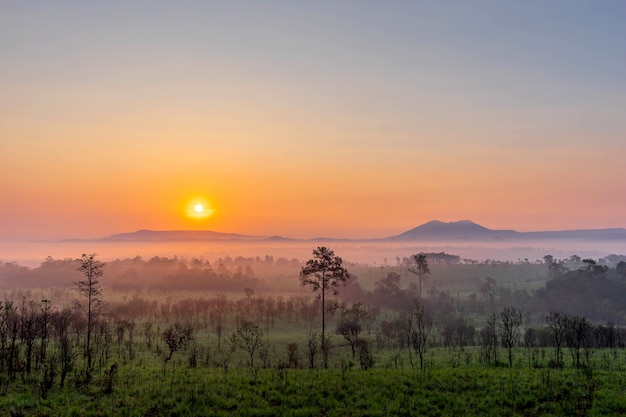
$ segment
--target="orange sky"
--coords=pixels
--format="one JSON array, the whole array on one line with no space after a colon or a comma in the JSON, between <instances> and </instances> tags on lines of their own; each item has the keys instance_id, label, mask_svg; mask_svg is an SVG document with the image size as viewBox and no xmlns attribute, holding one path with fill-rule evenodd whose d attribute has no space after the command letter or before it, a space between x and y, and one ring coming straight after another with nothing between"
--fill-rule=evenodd
<instances>
[{"instance_id":1,"label":"orange sky","mask_svg":"<svg viewBox=\"0 0 626 417\"><path fill-rule=\"evenodd\" d=\"M225 232L298 237L382 237L397 234L432 219L447 221L469 219L490 228L526 230L626 227L626 166L623 155L626 148L626 65L623 54L572 24L537 21L530 11L522 9L520 18L539 26L533 37L487 17L509 15L507 10L490 9L464 17L454 10L427 10L426 15L363 10L354 17L348 5L310 15L294 6L272 4L269 10L255 11L226 6L219 10L227 23L211 25L213 14L195 11L202 3L191 2L176 11L156 7L145 15L129 14L122 2L115 6L84 6L71 12L1 5L4 55L0 80L0 239L42 239L98 237L141 229L207 229ZM430 14L468 25L464 34L437 27L414 30ZM207 201L215 214L202 220L188 218L184 212L195 198ZM593 22L623 33L624 29L600 12ZM595 66L572 67L580 55L595 59ZM494 40L475 31L485 25L502 39ZM371 29L369 23L378 19L388 32ZM286 7L283 14L272 13L272 8Z\"/></svg>"}]
</instances>

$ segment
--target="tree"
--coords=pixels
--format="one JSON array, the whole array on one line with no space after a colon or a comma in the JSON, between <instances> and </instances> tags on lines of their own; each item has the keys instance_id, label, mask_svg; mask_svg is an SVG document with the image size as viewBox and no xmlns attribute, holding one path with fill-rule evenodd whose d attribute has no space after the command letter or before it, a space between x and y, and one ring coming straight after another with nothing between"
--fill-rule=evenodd
<instances>
[{"instance_id":1,"label":"tree","mask_svg":"<svg viewBox=\"0 0 626 417\"><path fill-rule=\"evenodd\" d=\"M254 368L254 353L262 346L263 342L264 330L260 326L248 321L243 321L237 328L235 332L233 333L232 338L233 345L242 349L250 355L250 367Z\"/></svg>"},{"instance_id":2,"label":"tree","mask_svg":"<svg viewBox=\"0 0 626 417\"><path fill-rule=\"evenodd\" d=\"M313 258L308 260L305 265L301 270L299 275L302 285L310 285L314 292L320 291L322 315L322 351L324 355L324 366L327 367L327 347L325 331L325 318L326 306L325 302L326 292L330 290L337 295L337 290L340 285L345 285L350 276L349 272L342 266L342 258L335 255L333 251L325 247L319 247L313 250Z\"/></svg>"},{"instance_id":3,"label":"tree","mask_svg":"<svg viewBox=\"0 0 626 417\"><path fill-rule=\"evenodd\" d=\"M15 377L16 367L18 360L19 351L16 343L18 338L19 330L19 316L17 310L13 305L13 301L5 300L3 309L0 302L0 368L7 371L10 380L13 381Z\"/></svg>"},{"instance_id":4,"label":"tree","mask_svg":"<svg viewBox=\"0 0 626 417\"><path fill-rule=\"evenodd\" d=\"M27 305L26 301L26 297L23 297L20 309L20 337L22 344L26 346L25 359L26 363L25 368L26 373L30 373L33 355L33 349L37 335L36 310L34 301L31 300Z\"/></svg>"},{"instance_id":5,"label":"tree","mask_svg":"<svg viewBox=\"0 0 626 417\"><path fill-rule=\"evenodd\" d=\"M563 277L568 271L568 270L565 266L563 261L559 260L560 261L553 261L553 262L549 264L548 268L549 278L551 279L555 279Z\"/></svg>"},{"instance_id":6,"label":"tree","mask_svg":"<svg viewBox=\"0 0 626 417\"><path fill-rule=\"evenodd\" d=\"M341 316L336 329L336 334L343 336L346 341L350 344L353 358L356 356L356 348L361 334L364 329L368 331L371 326L372 318L371 314L359 303L356 303L350 309L343 308L341 312Z\"/></svg>"},{"instance_id":7,"label":"tree","mask_svg":"<svg viewBox=\"0 0 626 417\"><path fill-rule=\"evenodd\" d=\"M552 331L554 339L554 347L555 357L551 365L558 369L562 369L563 367L562 346L564 337L567 327L568 316L559 312L551 312L546 316L545 320Z\"/></svg>"},{"instance_id":8,"label":"tree","mask_svg":"<svg viewBox=\"0 0 626 417\"><path fill-rule=\"evenodd\" d=\"M400 290L400 283L401 277L398 273L394 272L389 272L386 278L381 279L375 282L376 289L384 295L392 295Z\"/></svg>"},{"instance_id":9,"label":"tree","mask_svg":"<svg viewBox=\"0 0 626 417\"><path fill-rule=\"evenodd\" d=\"M424 355L428 346L428 338L433 325L432 317L425 312L424 304L415 299L415 309L413 313L415 320L415 327L411 334L411 343L419 358L420 362L420 371L424 371Z\"/></svg>"},{"instance_id":10,"label":"tree","mask_svg":"<svg viewBox=\"0 0 626 417\"><path fill-rule=\"evenodd\" d=\"M509 367L512 368L513 360L513 355L512 351L518 337L519 329L522 323L522 312L512 307L505 307L500 313L500 317L502 325L502 331L501 336L502 342L508 353Z\"/></svg>"},{"instance_id":11,"label":"tree","mask_svg":"<svg viewBox=\"0 0 626 417\"><path fill-rule=\"evenodd\" d=\"M52 316L52 326L56 334L58 346L58 359L60 367L60 387L63 388L66 378L74 368L75 355L73 349L73 344L69 332L70 325L72 325L73 317L73 312L67 308L62 311L57 313Z\"/></svg>"},{"instance_id":12,"label":"tree","mask_svg":"<svg viewBox=\"0 0 626 417\"><path fill-rule=\"evenodd\" d=\"M419 282L419 300L423 299L422 298L422 281L430 272L429 266L425 254L421 253L419 254L411 255L411 260L414 264L414 266L410 267L408 271L418 276Z\"/></svg>"},{"instance_id":13,"label":"tree","mask_svg":"<svg viewBox=\"0 0 626 417\"><path fill-rule=\"evenodd\" d=\"M590 344L590 341L592 326L585 317L575 316L567 317L565 324L565 330L564 332L565 340L570 350L572 357L573 365L578 368L582 368L581 355L581 347L585 348L586 352Z\"/></svg>"},{"instance_id":14,"label":"tree","mask_svg":"<svg viewBox=\"0 0 626 417\"><path fill-rule=\"evenodd\" d=\"M40 311L38 315L38 331L40 335L40 356L39 360L42 364L46 358L46 351L48 343L49 331L49 322L52 311L52 305L51 301L47 299L43 299L41 302L41 307Z\"/></svg>"},{"instance_id":15,"label":"tree","mask_svg":"<svg viewBox=\"0 0 626 417\"><path fill-rule=\"evenodd\" d=\"M193 327L190 322L183 326L180 322L176 322L173 326L171 325L162 332L161 337L168 347L169 351L168 355L164 359L165 364L171 359L174 353L187 345L193 338Z\"/></svg>"},{"instance_id":16,"label":"tree","mask_svg":"<svg viewBox=\"0 0 626 417\"><path fill-rule=\"evenodd\" d=\"M498 361L497 352L498 341L497 332L497 314L492 314L487 317L486 325L480 331L481 349L480 354L485 363L488 363L493 360L493 364L497 365Z\"/></svg>"},{"instance_id":17,"label":"tree","mask_svg":"<svg viewBox=\"0 0 626 417\"><path fill-rule=\"evenodd\" d=\"M87 372L91 371L92 363L91 338L94 321L101 311L102 305L102 290L98 280L103 274L103 263L95 259L96 254L83 254L80 263L78 270L84 275L85 279L74 283L78 290L86 299L86 306L79 302L77 303L81 310L86 314L87 320L87 326L86 345L84 355L87 360Z\"/></svg>"}]
</instances>

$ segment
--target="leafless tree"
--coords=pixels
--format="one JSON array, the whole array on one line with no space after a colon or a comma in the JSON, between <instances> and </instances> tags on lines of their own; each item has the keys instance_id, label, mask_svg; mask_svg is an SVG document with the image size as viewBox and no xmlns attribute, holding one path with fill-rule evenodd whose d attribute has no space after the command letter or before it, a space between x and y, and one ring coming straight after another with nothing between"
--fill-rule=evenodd
<instances>
[{"instance_id":1,"label":"leafless tree","mask_svg":"<svg viewBox=\"0 0 626 417\"><path fill-rule=\"evenodd\" d=\"M254 354L263 344L263 337L265 333L262 327L248 321L243 321L232 335L232 341L234 345L242 349L248 353L250 357L250 367L254 368Z\"/></svg>"},{"instance_id":2,"label":"leafless tree","mask_svg":"<svg viewBox=\"0 0 626 417\"><path fill-rule=\"evenodd\" d=\"M161 337L169 349L168 355L165 357L164 362L166 363L172 358L173 354L186 346L193 338L193 326L189 323L183 325L177 321L175 324L168 327L162 332Z\"/></svg>"},{"instance_id":3,"label":"leafless tree","mask_svg":"<svg viewBox=\"0 0 626 417\"><path fill-rule=\"evenodd\" d=\"M493 361L494 365L498 363L498 355L497 318L498 318L496 314L491 314L487 319L486 326L483 327L480 332L481 344L481 355L484 361L487 362Z\"/></svg>"},{"instance_id":4,"label":"leafless tree","mask_svg":"<svg viewBox=\"0 0 626 417\"><path fill-rule=\"evenodd\" d=\"M592 326L585 317L575 316L571 317L568 317L565 323L565 340L570 350L572 357L573 365L578 368L582 368L581 355L581 348L584 348L587 353L590 345L591 331Z\"/></svg>"},{"instance_id":5,"label":"leafless tree","mask_svg":"<svg viewBox=\"0 0 626 417\"><path fill-rule=\"evenodd\" d=\"M555 355L552 365L559 369L563 368L564 363L563 362L562 347L568 318L567 315L557 312L551 312L546 317L546 321L552 331L554 339Z\"/></svg>"},{"instance_id":6,"label":"leafless tree","mask_svg":"<svg viewBox=\"0 0 626 417\"><path fill-rule=\"evenodd\" d=\"M20 309L20 336L21 342L25 347L25 369L26 373L30 373L32 363L34 346L37 335L37 330L36 309L34 301L26 302L26 297L23 297Z\"/></svg>"},{"instance_id":7,"label":"leafless tree","mask_svg":"<svg viewBox=\"0 0 626 417\"><path fill-rule=\"evenodd\" d=\"M424 367L424 354L426 353L428 346L428 340L433 324L432 317L426 311L423 303L417 300L415 302L415 310L413 311L414 321L415 325L411 334L411 342L412 346L418 355L420 362L420 371L423 371Z\"/></svg>"},{"instance_id":8,"label":"leafless tree","mask_svg":"<svg viewBox=\"0 0 626 417\"><path fill-rule=\"evenodd\" d=\"M356 347L360 339L360 336L363 331L369 331L372 320L372 316L368 310L360 303L356 303L350 308L343 308L341 312L341 316L337 325L336 333L341 336L350 343L353 359L356 355Z\"/></svg>"},{"instance_id":9,"label":"leafless tree","mask_svg":"<svg viewBox=\"0 0 626 417\"><path fill-rule=\"evenodd\" d=\"M319 348L318 341L318 337L315 332L311 332L308 337L307 342L307 351L308 355L309 365L311 369L315 368L315 361Z\"/></svg>"},{"instance_id":10,"label":"leafless tree","mask_svg":"<svg viewBox=\"0 0 626 417\"><path fill-rule=\"evenodd\" d=\"M508 354L509 367L513 367L513 348L517 341L519 334L519 330L522 323L522 312L512 307L505 307L500 313L500 318L502 326L501 337L503 344L507 350Z\"/></svg>"}]
</instances>

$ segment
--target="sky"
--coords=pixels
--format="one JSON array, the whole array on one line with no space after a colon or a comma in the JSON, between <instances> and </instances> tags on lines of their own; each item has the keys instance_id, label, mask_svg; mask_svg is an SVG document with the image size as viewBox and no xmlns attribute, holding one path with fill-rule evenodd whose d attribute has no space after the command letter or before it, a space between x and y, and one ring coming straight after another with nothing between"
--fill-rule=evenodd
<instances>
[{"instance_id":1,"label":"sky","mask_svg":"<svg viewBox=\"0 0 626 417\"><path fill-rule=\"evenodd\" d=\"M431 220L452 221L468 219L493 229L514 229L520 231L626 227L626 3L621 1L323 1L309 2L279 1L0 1L0 240L94 238L143 229L198 229L261 235L364 238L392 236Z\"/></svg>"}]
</instances>

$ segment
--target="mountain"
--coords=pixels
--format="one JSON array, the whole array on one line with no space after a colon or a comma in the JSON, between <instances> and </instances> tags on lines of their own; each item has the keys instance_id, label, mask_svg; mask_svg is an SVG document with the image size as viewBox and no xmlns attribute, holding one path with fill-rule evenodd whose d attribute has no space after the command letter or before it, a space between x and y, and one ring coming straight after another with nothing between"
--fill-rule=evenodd
<instances>
[{"instance_id":1,"label":"mountain","mask_svg":"<svg viewBox=\"0 0 626 417\"><path fill-rule=\"evenodd\" d=\"M387 240L397 240L442 241L470 241L481 240L514 239L519 237L520 233L512 230L492 230L468 220L464 220L453 222L443 222L434 220L409 230L399 235L387 238Z\"/></svg>"},{"instance_id":2,"label":"mountain","mask_svg":"<svg viewBox=\"0 0 626 417\"><path fill-rule=\"evenodd\" d=\"M438 242L514 241L535 240L597 240L626 240L626 229L619 228L557 231L519 232L512 230L492 230L468 220L464 220L453 222L444 222L433 220L398 235L380 239L350 239L330 238L296 239L279 236L258 236L197 230L178 230L168 231L140 230L135 232L115 234L100 240L112 242L142 242L195 241L240 241L244 242L259 241L278 241L339 242L351 242L371 240L397 242L407 241Z\"/></svg>"},{"instance_id":3,"label":"mountain","mask_svg":"<svg viewBox=\"0 0 626 417\"><path fill-rule=\"evenodd\" d=\"M105 241L122 241L126 242L139 241L163 242L170 241L251 241L273 240L284 239L278 236L267 237L263 236L253 236L234 233L225 233L210 231L192 230L157 231L149 230L139 230L139 231L128 233L123 233L112 235L103 239Z\"/></svg>"},{"instance_id":4,"label":"mountain","mask_svg":"<svg viewBox=\"0 0 626 417\"><path fill-rule=\"evenodd\" d=\"M519 232L512 230L492 230L468 220L464 220L446 223L434 220L397 235L384 239L391 241L476 241L499 240L511 241L522 240L546 240L565 239L588 240L626 240L626 229L619 228L555 231Z\"/></svg>"}]
</instances>

